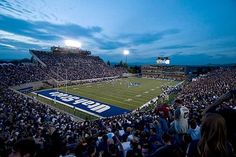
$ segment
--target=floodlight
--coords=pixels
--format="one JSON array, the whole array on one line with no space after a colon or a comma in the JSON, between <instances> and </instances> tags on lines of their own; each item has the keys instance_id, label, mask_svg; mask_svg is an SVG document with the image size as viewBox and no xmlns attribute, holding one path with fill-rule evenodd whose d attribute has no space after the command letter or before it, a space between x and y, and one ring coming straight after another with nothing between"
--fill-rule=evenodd
<instances>
[{"instance_id":1,"label":"floodlight","mask_svg":"<svg viewBox=\"0 0 236 157\"><path fill-rule=\"evenodd\" d=\"M65 40L64 42L65 46L72 47L80 48L81 47L81 43L79 41L73 40Z\"/></svg>"},{"instance_id":2,"label":"floodlight","mask_svg":"<svg viewBox=\"0 0 236 157\"><path fill-rule=\"evenodd\" d=\"M125 56L129 55L129 50L124 50L123 53Z\"/></svg>"}]
</instances>

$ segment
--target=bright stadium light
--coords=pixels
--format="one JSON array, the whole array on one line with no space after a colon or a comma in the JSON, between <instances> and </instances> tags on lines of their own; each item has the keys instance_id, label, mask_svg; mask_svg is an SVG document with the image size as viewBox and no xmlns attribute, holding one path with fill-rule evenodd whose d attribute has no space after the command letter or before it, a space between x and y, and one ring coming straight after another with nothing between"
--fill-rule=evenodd
<instances>
[{"instance_id":1,"label":"bright stadium light","mask_svg":"<svg viewBox=\"0 0 236 157\"><path fill-rule=\"evenodd\" d=\"M125 56L129 55L129 50L124 50L123 53Z\"/></svg>"},{"instance_id":2,"label":"bright stadium light","mask_svg":"<svg viewBox=\"0 0 236 157\"><path fill-rule=\"evenodd\" d=\"M128 64L127 61L127 57L129 54L130 53L129 50L124 50L123 53L126 58L126 64Z\"/></svg>"},{"instance_id":3,"label":"bright stadium light","mask_svg":"<svg viewBox=\"0 0 236 157\"><path fill-rule=\"evenodd\" d=\"M65 46L72 47L81 48L81 43L75 40L65 40L64 42Z\"/></svg>"}]
</instances>

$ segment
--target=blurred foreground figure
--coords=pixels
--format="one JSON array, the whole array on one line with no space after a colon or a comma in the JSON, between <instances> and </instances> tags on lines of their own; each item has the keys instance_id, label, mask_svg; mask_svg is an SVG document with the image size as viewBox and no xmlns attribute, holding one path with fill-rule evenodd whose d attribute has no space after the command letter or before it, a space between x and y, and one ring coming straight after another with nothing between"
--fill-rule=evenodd
<instances>
[{"instance_id":1,"label":"blurred foreground figure","mask_svg":"<svg viewBox=\"0 0 236 157\"><path fill-rule=\"evenodd\" d=\"M224 118L220 115L215 113L208 113L204 118L202 122L201 129L201 136L200 140L196 140L191 142L187 151L187 156L190 157L229 157L233 156L233 150L231 144L228 142L227 137L227 131L225 122Z\"/></svg>"},{"instance_id":2,"label":"blurred foreground figure","mask_svg":"<svg viewBox=\"0 0 236 157\"><path fill-rule=\"evenodd\" d=\"M235 123L236 115L236 108L229 107L231 106L235 106L236 104L236 90L234 89L221 96L215 103L211 105L206 109L204 114L211 113L215 113L219 114L224 117L226 123L227 131L227 138L233 146L234 151L236 151L236 127Z\"/></svg>"},{"instance_id":3,"label":"blurred foreground figure","mask_svg":"<svg viewBox=\"0 0 236 157\"><path fill-rule=\"evenodd\" d=\"M36 149L36 145L34 141L35 140L29 139L24 139L22 140L21 140L15 143L15 144L12 149L12 151L9 155L9 157L34 157L35 155Z\"/></svg>"}]
</instances>

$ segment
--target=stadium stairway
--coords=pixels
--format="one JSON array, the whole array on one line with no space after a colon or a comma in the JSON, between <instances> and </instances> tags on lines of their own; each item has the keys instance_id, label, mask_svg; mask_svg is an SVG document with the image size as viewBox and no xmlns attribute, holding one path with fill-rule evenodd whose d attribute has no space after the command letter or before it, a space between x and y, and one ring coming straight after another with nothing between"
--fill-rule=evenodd
<instances>
[{"instance_id":1,"label":"stadium stairway","mask_svg":"<svg viewBox=\"0 0 236 157\"><path fill-rule=\"evenodd\" d=\"M35 60L39 62L42 66L47 67L47 65L40 60L33 52L33 50L29 50L30 53Z\"/></svg>"},{"instance_id":2,"label":"stadium stairway","mask_svg":"<svg viewBox=\"0 0 236 157\"><path fill-rule=\"evenodd\" d=\"M31 50L29 51L33 58L38 62L44 67L47 67L47 65L37 57L38 56L34 54L33 51L34 50ZM52 79L56 79L58 81L65 81L62 77L55 72L51 70L49 71L55 76L57 77L55 78L52 77Z\"/></svg>"}]
</instances>

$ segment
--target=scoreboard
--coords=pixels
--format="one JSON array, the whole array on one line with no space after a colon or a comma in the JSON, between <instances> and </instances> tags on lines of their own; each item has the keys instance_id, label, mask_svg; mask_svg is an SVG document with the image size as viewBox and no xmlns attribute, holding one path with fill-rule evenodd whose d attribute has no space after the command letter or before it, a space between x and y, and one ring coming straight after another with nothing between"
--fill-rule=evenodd
<instances>
[{"instance_id":1,"label":"scoreboard","mask_svg":"<svg viewBox=\"0 0 236 157\"><path fill-rule=\"evenodd\" d=\"M161 64L170 64L170 58L168 57L157 57L156 62L156 63L160 65Z\"/></svg>"}]
</instances>

